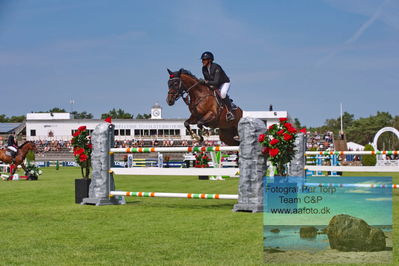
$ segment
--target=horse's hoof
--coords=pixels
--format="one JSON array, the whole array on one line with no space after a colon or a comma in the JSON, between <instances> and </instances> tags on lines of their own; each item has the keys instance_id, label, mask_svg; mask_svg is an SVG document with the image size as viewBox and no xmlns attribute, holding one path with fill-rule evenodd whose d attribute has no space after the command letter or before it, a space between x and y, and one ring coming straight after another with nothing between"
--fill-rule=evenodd
<instances>
[{"instance_id":1,"label":"horse's hoof","mask_svg":"<svg viewBox=\"0 0 399 266\"><path fill-rule=\"evenodd\" d=\"M198 141L201 141L199 136L195 135L192 135L192 138Z\"/></svg>"},{"instance_id":2,"label":"horse's hoof","mask_svg":"<svg viewBox=\"0 0 399 266\"><path fill-rule=\"evenodd\" d=\"M240 141L240 137L238 136L234 136L233 139L237 141Z\"/></svg>"}]
</instances>

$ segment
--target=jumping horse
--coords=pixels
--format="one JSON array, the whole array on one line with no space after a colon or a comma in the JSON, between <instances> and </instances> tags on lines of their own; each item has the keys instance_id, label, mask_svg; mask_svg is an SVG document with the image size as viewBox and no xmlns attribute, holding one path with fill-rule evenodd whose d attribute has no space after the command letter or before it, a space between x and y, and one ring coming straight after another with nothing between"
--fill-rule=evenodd
<instances>
[{"instance_id":1,"label":"jumping horse","mask_svg":"<svg viewBox=\"0 0 399 266\"><path fill-rule=\"evenodd\" d=\"M34 143L30 141L25 142L25 143L18 147L18 151L16 155L14 161L11 156L7 154L7 150L5 149L0 149L0 161L10 164L14 164L15 166L10 176L14 175L15 171L16 172L18 164L19 166L20 164L25 171L26 172L27 171L26 167L24 163L25 158L28 152L32 150L32 151L36 151L36 147Z\"/></svg>"},{"instance_id":2,"label":"jumping horse","mask_svg":"<svg viewBox=\"0 0 399 266\"><path fill-rule=\"evenodd\" d=\"M167 103L170 107L181 97L188 106L191 115L184 123L191 136L201 142L204 140L202 132L204 126L214 129L219 128L219 139L229 146L235 146L239 145L238 137L238 123L241 118L243 113L241 109L237 107L234 111L235 119L231 121L226 120L227 107L223 105L218 97L217 92L213 90L206 85L201 83L191 72L184 69L174 72L168 69L167 68L169 74ZM192 125L196 123L199 129L199 137L191 130L190 125Z\"/></svg>"}]
</instances>

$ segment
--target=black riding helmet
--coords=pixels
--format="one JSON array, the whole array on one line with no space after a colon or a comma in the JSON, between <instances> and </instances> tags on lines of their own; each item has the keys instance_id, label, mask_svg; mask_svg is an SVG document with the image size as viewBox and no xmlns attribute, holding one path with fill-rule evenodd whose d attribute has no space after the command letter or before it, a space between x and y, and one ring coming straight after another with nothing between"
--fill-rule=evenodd
<instances>
[{"instance_id":1,"label":"black riding helmet","mask_svg":"<svg viewBox=\"0 0 399 266\"><path fill-rule=\"evenodd\" d=\"M214 57L212 53L208 51L207 51L203 53L202 52L201 58L202 60L207 59L215 60L214 59Z\"/></svg>"}]
</instances>

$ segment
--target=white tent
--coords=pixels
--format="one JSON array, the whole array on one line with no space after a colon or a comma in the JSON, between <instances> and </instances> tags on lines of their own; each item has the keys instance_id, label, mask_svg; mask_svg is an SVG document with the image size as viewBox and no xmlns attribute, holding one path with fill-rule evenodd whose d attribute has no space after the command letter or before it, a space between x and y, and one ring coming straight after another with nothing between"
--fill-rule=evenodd
<instances>
[{"instance_id":1,"label":"white tent","mask_svg":"<svg viewBox=\"0 0 399 266\"><path fill-rule=\"evenodd\" d=\"M362 151L364 150L364 146L353 142L348 142L347 144L348 150L357 151Z\"/></svg>"}]
</instances>

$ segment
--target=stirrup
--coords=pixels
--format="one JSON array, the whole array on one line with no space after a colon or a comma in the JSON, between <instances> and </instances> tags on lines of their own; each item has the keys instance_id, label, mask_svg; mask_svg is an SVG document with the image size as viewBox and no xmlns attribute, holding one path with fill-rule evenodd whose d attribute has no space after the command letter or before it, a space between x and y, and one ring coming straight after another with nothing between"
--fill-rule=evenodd
<instances>
[{"instance_id":1,"label":"stirrup","mask_svg":"<svg viewBox=\"0 0 399 266\"><path fill-rule=\"evenodd\" d=\"M231 101L232 110L234 111L238 109L239 107L235 104L232 102Z\"/></svg>"},{"instance_id":2,"label":"stirrup","mask_svg":"<svg viewBox=\"0 0 399 266\"><path fill-rule=\"evenodd\" d=\"M227 112L226 116L227 120L227 121L231 121L235 120L235 117L233 113L231 112Z\"/></svg>"}]
</instances>

